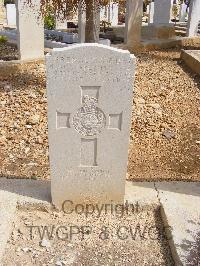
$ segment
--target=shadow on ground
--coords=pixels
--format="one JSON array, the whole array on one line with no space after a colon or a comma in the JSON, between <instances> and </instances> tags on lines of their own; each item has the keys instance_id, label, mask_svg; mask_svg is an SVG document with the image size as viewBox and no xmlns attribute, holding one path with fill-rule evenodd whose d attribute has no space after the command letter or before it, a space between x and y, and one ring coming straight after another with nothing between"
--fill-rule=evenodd
<instances>
[{"instance_id":1,"label":"shadow on ground","mask_svg":"<svg viewBox=\"0 0 200 266\"><path fill-rule=\"evenodd\" d=\"M29 197L38 200L51 202L51 185L50 181L42 180L38 180L18 179L12 179L0 178L0 190L2 190L17 194L18 195Z\"/></svg>"}]
</instances>

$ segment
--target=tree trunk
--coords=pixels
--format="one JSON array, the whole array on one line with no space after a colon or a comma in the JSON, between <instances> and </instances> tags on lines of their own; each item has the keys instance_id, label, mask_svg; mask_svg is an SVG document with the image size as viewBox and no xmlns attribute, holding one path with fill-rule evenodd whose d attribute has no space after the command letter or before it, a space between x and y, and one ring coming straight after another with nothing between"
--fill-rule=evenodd
<instances>
[{"instance_id":1,"label":"tree trunk","mask_svg":"<svg viewBox=\"0 0 200 266\"><path fill-rule=\"evenodd\" d=\"M85 37L85 42L88 43L98 43L99 41L99 36L100 24L99 26L100 20L100 10L99 5L97 0L85 0L86 8L86 18Z\"/></svg>"}]
</instances>

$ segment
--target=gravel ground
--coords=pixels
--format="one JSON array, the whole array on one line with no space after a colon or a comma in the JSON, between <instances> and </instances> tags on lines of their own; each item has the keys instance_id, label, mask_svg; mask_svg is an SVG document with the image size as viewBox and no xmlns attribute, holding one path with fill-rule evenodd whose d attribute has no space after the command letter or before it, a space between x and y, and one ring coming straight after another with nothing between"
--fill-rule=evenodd
<instances>
[{"instance_id":1,"label":"gravel ground","mask_svg":"<svg viewBox=\"0 0 200 266\"><path fill-rule=\"evenodd\" d=\"M14 230L11 236L2 262L2 266L13 266L14 261L16 266L27 265L42 265L40 266L53 265L61 266L68 265L84 265L88 266L103 265L112 265L141 266L145 265L152 266L167 266L174 265L164 232L164 229L161 222L159 210L150 209L146 210L138 209L138 211L118 219L115 214L111 215L102 215L98 218L94 215L86 218L86 215L79 215L58 213L54 211L46 210L46 212L39 211L19 210L14 226ZM81 230L86 234L80 234L80 227L88 225ZM30 226L35 226L32 231L32 238L30 232ZM46 226L46 234L42 235L44 226ZM49 232L49 238L47 235L47 229ZM72 234L70 235L70 227ZM41 233L41 238L39 232Z\"/></svg>"},{"instance_id":2,"label":"gravel ground","mask_svg":"<svg viewBox=\"0 0 200 266\"><path fill-rule=\"evenodd\" d=\"M165 179L182 180L200 180L200 84L200 77L189 70L180 59L180 51L165 51L145 53L138 54L138 68L137 68L135 89L130 149L129 156L129 165L128 169L129 177L138 180L161 180Z\"/></svg>"},{"instance_id":3,"label":"gravel ground","mask_svg":"<svg viewBox=\"0 0 200 266\"><path fill-rule=\"evenodd\" d=\"M131 140L129 153L128 178L136 180L185 180L189 181L200 180L200 90L200 78L189 70L180 59L180 50L175 50L145 52L135 53L138 59L136 76L131 135ZM45 85L45 72L43 64L25 65L13 74L9 73L0 76L0 175L9 177L32 178L49 178L48 142L47 137L47 105Z\"/></svg>"},{"instance_id":4,"label":"gravel ground","mask_svg":"<svg viewBox=\"0 0 200 266\"><path fill-rule=\"evenodd\" d=\"M0 43L0 60L8 61L13 60L17 60L18 58L18 52L15 46L10 44L4 44Z\"/></svg>"}]
</instances>

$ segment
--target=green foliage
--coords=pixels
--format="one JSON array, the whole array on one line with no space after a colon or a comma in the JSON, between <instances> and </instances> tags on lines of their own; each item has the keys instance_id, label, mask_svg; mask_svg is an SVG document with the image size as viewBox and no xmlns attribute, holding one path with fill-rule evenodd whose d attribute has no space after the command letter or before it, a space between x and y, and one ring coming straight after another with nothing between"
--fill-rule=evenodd
<instances>
[{"instance_id":1,"label":"green foliage","mask_svg":"<svg viewBox=\"0 0 200 266\"><path fill-rule=\"evenodd\" d=\"M0 36L0 44L3 44L7 42L7 37L5 36Z\"/></svg>"},{"instance_id":2,"label":"green foliage","mask_svg":"<svg viewBox=\"0 0 200 266\"><path fill-rule=\"evenodd\" d=\"M44 18L44 26L45 28L50 30L55 29L56 24L55 17L50 13L52 12L48 12Z\"/></svg>"}]
</instances>

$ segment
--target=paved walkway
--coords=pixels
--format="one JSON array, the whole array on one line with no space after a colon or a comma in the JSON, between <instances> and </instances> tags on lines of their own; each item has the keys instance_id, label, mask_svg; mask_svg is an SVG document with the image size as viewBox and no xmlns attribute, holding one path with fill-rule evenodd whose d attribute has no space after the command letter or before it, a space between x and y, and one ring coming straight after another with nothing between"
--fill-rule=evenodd
<instances>
[{"instance_id":1,"label":"paved walkway","mask_svg":"<svg viewBox=\"0 0 200 266\"><path fill-rule=\"evenodd\" d=\"M129 203L137 203L140 207L154 205L161 206L161 214L163 222L168 230L167 231L169 242L173 257L177 265L198 265L199 254L198 253L200 242L200 182L193 183L185 182L127 182L125 200L129 200ZM7 241L12 230L12 226L17 208L23 206L46 208L51 207L50 185L50 181L29 180L15 179L10 179L0 178L0 222L0 260L1 260Z\"/></svg>"}]
</instances>

